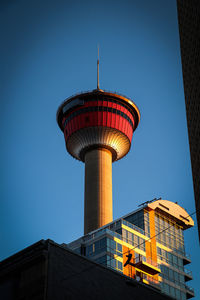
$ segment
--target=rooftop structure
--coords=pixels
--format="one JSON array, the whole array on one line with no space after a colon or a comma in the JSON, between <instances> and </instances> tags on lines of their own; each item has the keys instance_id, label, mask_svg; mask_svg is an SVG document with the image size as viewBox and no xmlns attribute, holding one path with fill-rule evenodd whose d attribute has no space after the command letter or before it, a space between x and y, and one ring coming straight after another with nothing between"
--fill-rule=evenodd
<instances>
[{"instance_id":1,"label":"rooftop structure","mask_svg":"<svg viewBox=\"0 0 200 300\"><path fill-rule=\"evenodd\" d=\"M181 299L185 300L194 297L194 290L185 283L192 279L192 273L184 267L191 262L190 258L185 251L183 231L193 226L194 224L193 220L183 208L177 204L166 200L159 199L155 201L149 201L145 203L137 210L101 228L96 230L65 246L101 264L118 271L138 281L154 287L158 290L176 299Z\"/></svg>"}]
</instances>

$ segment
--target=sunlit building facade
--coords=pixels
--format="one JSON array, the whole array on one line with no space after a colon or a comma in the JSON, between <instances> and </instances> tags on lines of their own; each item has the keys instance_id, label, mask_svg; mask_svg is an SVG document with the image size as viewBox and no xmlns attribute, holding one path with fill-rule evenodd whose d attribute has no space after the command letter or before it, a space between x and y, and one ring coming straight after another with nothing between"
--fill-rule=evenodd
<instances>
[{"instance_id":1,"label":"sunlit building facade","mask_svg":"<svg viewBox=\"0 0 200 300\"><path fill-rule=\"evenodd\" d=\"M136 280L152 286L175 299L181 299L185 300L194 297L194 290L185 283L192 279L192 273L185 268L185 265L190 263L191 261L185 251L183 231L193 226L194 222L184 209L177 204L166 200L159 199L152 202L150 201L146 203L139 209L107 225L92 232L69 244L67 246L79 254L83 255L97 262L122 273Z\"/></svg>"}]
</instances>

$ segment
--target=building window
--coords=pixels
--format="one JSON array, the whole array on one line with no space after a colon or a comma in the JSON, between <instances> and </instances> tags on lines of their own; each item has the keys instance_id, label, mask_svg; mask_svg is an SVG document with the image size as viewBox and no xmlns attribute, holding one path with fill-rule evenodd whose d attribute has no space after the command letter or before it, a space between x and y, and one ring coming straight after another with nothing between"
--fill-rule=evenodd
<instances>
[{"instance_id":1,"label":"building window","mask_svg":"<svg viewBox=\"0 0 200 300\"><path fill-rule=\"evenodd\" d=\"M170 294L174 299L175 297L175 288L171 286L170 287Z\"/></svg>"},{"instance_id":2,"label":"building window","mask_svg":"<svg viewBox=\"0 0 200 300\"><path fill-rule=\"evenodd\" d=\"M170 293L169 289L169 285L165 283L162 284L164 293L165 293L169 295Z\"/></svg>"},{"instance_id":3,"label":"building window","mask_svg":"<svg viewBox=\"0 0 200 300\"><path fill-rule=\"evenodd\" d=\"M118 262L118 268L119 270L123 270L123 265L119 260Z\"/></svg>"}]
</instances>

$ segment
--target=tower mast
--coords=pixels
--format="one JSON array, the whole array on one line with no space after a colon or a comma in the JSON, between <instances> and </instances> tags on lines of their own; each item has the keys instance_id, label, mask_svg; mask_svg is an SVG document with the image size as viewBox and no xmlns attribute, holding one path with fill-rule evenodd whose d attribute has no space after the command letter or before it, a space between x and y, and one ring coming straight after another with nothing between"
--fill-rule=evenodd
<instances>
[{"instance_id":1,"label":"tower mast","mask_svg":"<svg viewBox=\"0 0 200 300\"><path fill-rule=\"evenodd\" d=\"M99 90L99 45L98 47L98 53L97 66L97 90Z\"/></svg>"}]
</instances>

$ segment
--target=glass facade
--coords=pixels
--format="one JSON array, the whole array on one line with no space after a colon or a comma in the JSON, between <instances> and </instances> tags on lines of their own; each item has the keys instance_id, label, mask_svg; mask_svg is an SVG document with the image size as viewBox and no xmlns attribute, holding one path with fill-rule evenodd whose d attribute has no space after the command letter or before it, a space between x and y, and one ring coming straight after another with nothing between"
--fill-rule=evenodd
<instances>
[{"instance_id":1,"label":"glass facade","mask_svg":"<svg viewBox=\"0 0 200 300\"><path fill-rule=\"evenodd\" d=\"M129 244L135 247L144 251L145 251L145 239L144 239L136 234L133 233L126 229L122 229L122 237L123 241L124 241Z\"/></svg>"},{"instance_id":2,"label":"glass facade","mask_svg":"<svg viewBox=\"0 0 200 300\"><path fill-rule=\"evenodd\" d=\"M160 233L157 237L157 241L160 243L181 254L184 255L185 251L184 246L184 242L183 233L181 228L173 219L166 216L162 214L156 213L155 216L155 224L156 234Z\"/></svg>"},{"instance_id":3,"label":"glass facade","mask_svg":"<svg viewBox=\"0 0 200 300\"><path fill-rule=\"evenodd\" d=\"M186 257L184 244L183 229L179 223L171 216L159 210L152 211L145 207L105 226L68 245L73 250L80 254L92 259L96 262L105 266L113 269L144 283L154 286L162 292L170 296L175 299L185 300L194 296L194 291L190 287L186 285L186 281L191 280L192 276L191 272L186 270L183 265L187 261ZM129 254L131 258L131 263L127 262Z\"/></svg>"},{"instance_id":4,"label":"glass facade","mask_svg":"<svg viewBox=\"0 0 200 300\"><path fill-rule=\"evenodd\" d=\"M161 290L172 297L176 299L182 299L184 300L191 297L192 295L187 293L187 290L190 289L185 283L187 279L186 270L184 266L185 249L184 244L183 230L181 226L177 224L176 220L166 215L156 211L155 216L155 228L157 244L157 255L159 266L161 271L159 275L159 280L161 283ZM188 280L192 279L191 275ZM191 274L191 272L188 273Z\"/></svg>"}]
</instances>

